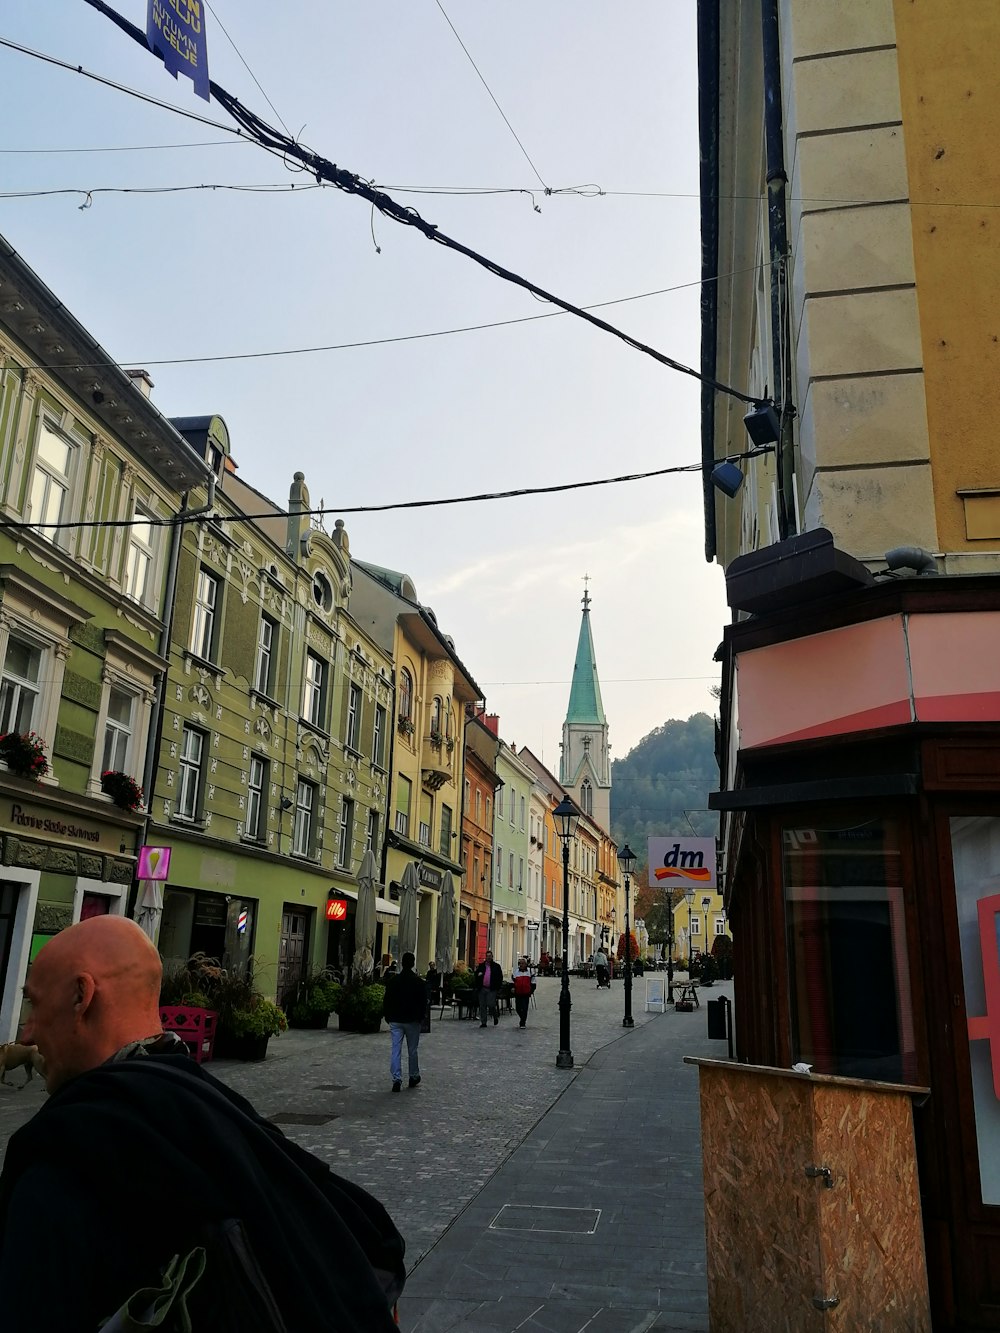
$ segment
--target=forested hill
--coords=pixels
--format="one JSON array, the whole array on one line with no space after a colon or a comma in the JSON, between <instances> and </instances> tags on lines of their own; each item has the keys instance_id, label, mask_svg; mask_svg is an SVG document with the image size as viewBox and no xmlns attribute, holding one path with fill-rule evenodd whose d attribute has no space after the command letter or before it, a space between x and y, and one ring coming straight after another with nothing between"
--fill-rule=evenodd
<instances>
[{"instance_id":1,"label":"forested hill","mask_svg":"<svg viewBox=\"0 0 1000 1333\"><path fill-rule=\"evenodd\" d=\"M612 763L611 813L612 833L619 846L627 841L644 863L647 836L676 833L711 837L718 833L718 814L707 809L708 793L719 788L719 776L714 751L714 721L707 713L698 713L685 720L670 720L646 735L625 757Z\"/></svg>"}]
</instances>

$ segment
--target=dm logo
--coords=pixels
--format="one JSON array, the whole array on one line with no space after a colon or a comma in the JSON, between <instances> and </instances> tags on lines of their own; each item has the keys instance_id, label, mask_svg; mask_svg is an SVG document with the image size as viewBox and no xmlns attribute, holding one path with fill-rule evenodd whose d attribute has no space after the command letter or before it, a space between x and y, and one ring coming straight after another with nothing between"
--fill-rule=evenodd
<instances>
[{"instance_id":1,"label":"dm logo","mask_svg":"<svg viewBox=\"0 0 1000 1333\"><path fill-rule=\"evenodd\" d=\"M673 881L694 884L713 889L716 883L716 846L714 838L660 838L649 838L649 863L651 874L651 886Z\"/></svg>"}]
</instances>

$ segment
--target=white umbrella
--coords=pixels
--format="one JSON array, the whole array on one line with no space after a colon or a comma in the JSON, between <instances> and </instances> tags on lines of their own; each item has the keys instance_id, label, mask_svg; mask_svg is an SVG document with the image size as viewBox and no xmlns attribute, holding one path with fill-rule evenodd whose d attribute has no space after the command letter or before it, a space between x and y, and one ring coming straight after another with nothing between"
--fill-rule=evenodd
<instances>
[{"instance_id":1,"label":"white umbrella","mask_svg":"<svg viewBox=\"0 0 1000 1333\"><path fill-rule=\"evenodd\" d=\"M455 929L455 902L453 877L450 872L444 872L438 909L435 949L436 966L443 976L449 974L452 970L454 961L453 957Z\"/></svg>"},{"instance_id":2,"label":"white umbrella","mask_svg":"<svg viewBox=\"0 0 1000 1333\"><path fill-rule=\"evenodd\" d=\"M364 853L359 872L359 881L355 922L355 951L353 961L354 970L364 978L370 977L374 970L374 951L376 928L376 901L375 884L379 873L374 854L370 848Z\"/></svg>"},{"instance_id":3,"label":"white umbrella","mask_svg":"<svg viewBox=\"0 0 1000 1333\"><path fill-rule=\"evenodd\" d=\"M419 891L419 877L416 863L410 861L406 866L402 877L399 907L398 949L401 956L408 952L415 953L417 941L417 907Z\"/></svg>"},{"instance_id":4,"label":"white umbrella","mask_svg":"<svg viewBox=\"0 0 1000 1333\"><path fill-rule=\"evenodd\" d=\"M136 906L134 920L147 935L153 944L157 944L160 923L163 907L163 897L161 881L146 880L143 893Z\"/></svg>"}]
</instances>

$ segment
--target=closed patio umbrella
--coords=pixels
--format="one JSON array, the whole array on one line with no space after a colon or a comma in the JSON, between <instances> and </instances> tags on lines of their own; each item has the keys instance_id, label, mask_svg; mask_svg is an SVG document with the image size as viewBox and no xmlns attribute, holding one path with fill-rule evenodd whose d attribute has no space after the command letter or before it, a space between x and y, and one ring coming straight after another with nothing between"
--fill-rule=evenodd
<instances>
[{"instance_id":1,"label":"closed patio umbrella","mask_svg":"<svg viewBox=\"0 0 1000 1333\"><path fill-rule=\"evenodd\" d=\"M162 885L160 881L146 879L144 891L137 904L134 919L155 946L158 941L158 936L163 907Z\"/></svg>"},{"instance_id":2,"label":"closed patio umbrella","mask_svg":"<svg viewBox=\"0 0 1000 1333\"><path fill-rule=\"evenodd\" d=\"M398 947L400 955L409 952L415 953L417 941L417 907L419 891L419 879L417 867L413 861L406 865L402 878L399 904L400 908L398 938Z\"/></svg>"},{"instance_id":3,"label":"closed patio umbrella","mask_svg":"<svg viewBox=\"0 0 1000 1333\"><path fill-rule=\"evenodd\" d=\"M438 911L435 946L435 954L436 966L443 976L451 973L454 963L455 909L454 881L450 872L445 872L442 883Z\"/></svg>"},{"instance_id":4,"label":"closed patio umbrella","mask_svg":"<svg viewBox=\"0 0 1000 1333\"><path fill-rule=\"evenodd\" d=\"M376 928L376 897L375 886L378 874L377 862L370 847L365 853L360 866L355 925L355 951L353 961L354 970L363 978L370 978L374 970L374 951Z\"/></svg>"}]
</instances>

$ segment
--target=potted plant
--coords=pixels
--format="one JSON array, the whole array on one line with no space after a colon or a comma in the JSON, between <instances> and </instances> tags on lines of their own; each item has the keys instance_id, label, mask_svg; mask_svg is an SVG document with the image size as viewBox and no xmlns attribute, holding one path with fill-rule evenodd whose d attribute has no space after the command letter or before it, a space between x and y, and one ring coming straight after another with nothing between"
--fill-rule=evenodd
<instances>
[{"instance_id":1,"label":"potted plant","mask_svg":"<svg viewBox=\"0 0 1000 1333\"><path fill-rule=\"evenodd\" d=\"M228 1018L228 1031L230 1038L230 1051L234 1058L250 1061L262 1061L266 1058L267 1046L270 1037L285 1031L288 1025L285 1014L276 1004L256 992L247 1008L232 1009Z\"/></svg>"},{"instance_id":2,"label":"potted plant","mask_svg":"<svg viewBox=\"0 0 1000 1333\"><path fill-rule=\"evenodd\" d=\"M45 742L32 730L27 733L8 732L0 736L0 757L14 774L35 781L45 776L49 770L49 763L45 753Z\"/></svg>"},{"instance_id":3,"label":"potted plant","mask_svg":"<svg viewBox=\"0 0 1000 1333\"><path fill-rule=\"evenodd\" d=\"M400 714L398 720L398 726L401 733L407 737L412 736L414 729L414 725L411 719L407 715Z\"/></svg>"},{"instance_id":4,"label":"potted plant","mask_svg":"<svg viewBox=\"0 0 1000 1333\"><path fill-rule=\"evenodd\" d=\"M330 1013L336 1009L341 988L328 971L324 970L303 977L295 989L288 1011L289 1024L294 1028L324 1029L327 1025Z\"/></svg>"},{"instance_id":5,"label":"potted plant","mask_svg":"<svg viewBox=\"0 0 1000 1333\"><path fill-rule=\"evenodd\" d=\"M134 811L142 807L144 794L140 785L125 772L108 770L101 774L101 787L103 792L111 797L117 806L128 811Z\"/></svg>"},{"instance_id":6,"label":"potted plant","mask_svg":"<svg viewBox=\"0 0 1000 1333\"><path fill-rule=\"evenodd\" d=\"M363 983L358 980L353 980L339 988L336 1003L340 1030L367 1033L374 1033L380 1031L385 988L381 983Z\"/></svg>"},{"instance_id":7,"label":"potted plant","mask_svg":"<svg viewBox=\"0 0 1000 1333\"><path fill-rule=\"evenodd\" d=\"M431 728L430 733L430 740L431 744L437 747L441 746L443 739L443 734L439 728Z\"/></svg>"}]
</instances>

